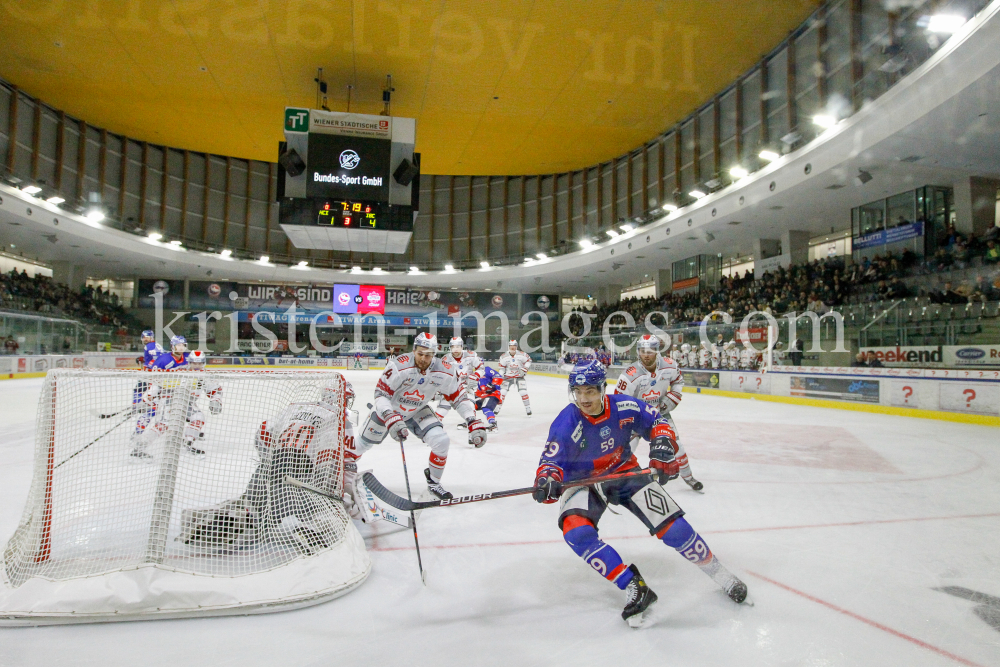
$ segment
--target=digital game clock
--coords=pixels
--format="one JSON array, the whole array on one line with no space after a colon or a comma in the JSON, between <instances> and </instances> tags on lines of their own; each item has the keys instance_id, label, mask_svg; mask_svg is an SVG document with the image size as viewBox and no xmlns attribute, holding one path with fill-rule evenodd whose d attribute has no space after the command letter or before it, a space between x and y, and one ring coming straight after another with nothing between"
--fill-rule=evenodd
<instances>
[{"instance_id":1,"label":"digital game clock","mask_svg":"<svg viewBox=\"0 0 1000 667\"><path fill-rule=\"evenodd\" d=\"M382 218L382 206L377 202L369 202L336 199L324 201L320 206L317 215L317 224L345 228L368 229L382 229L386 226Z\"/></svg>"}]
</instances>

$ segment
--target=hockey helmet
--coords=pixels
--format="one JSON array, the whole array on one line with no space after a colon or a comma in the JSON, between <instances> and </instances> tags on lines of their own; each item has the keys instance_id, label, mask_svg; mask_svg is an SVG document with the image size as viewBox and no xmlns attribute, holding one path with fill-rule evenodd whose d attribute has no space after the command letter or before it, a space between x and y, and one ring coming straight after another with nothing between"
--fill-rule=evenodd
<instances>
[{"instance_id":1,"label":"hockey helmet","mask_svg":"<svg viewBox=\"0 0 1000 667\"><path fill-rule=\"evenodd\" d=\"M456 347L458 351L464 350L464 340L460 337L452 337L449 343L449 347L452 352L456 352Z\"/></svg>"},{"instance_id":2,"label":"hockey helmet","mask_svg":"<svg viewBox=\"0 0 1000 667\"><path fill-rule=\"evenodd\" d=\"M203 368L207 362L207 355L201 350L194 350L188 354L188 363L193 366Z\"/></svg>"},{"instance_id":3,"label":"hockey helmet","mask_svg":"<svg viewBox=\"0 0 1000 667\"><path fill-rule=\"evenodd\" d=\"M686 343L685 343L681 345L681 352L686 354L690 352L691 348L690 344Z\"/></svg>"},{"instance_id":4,"label":"hockey helmet","mask_svg":"<svg viewBox=\"0 0 1000 667\"><path fill-rule=\"evenodd\" d=\"M415 337L414 342L414 349L420 347L429 348L432 352L437 353L437 337L426 332L422 332Z\"/></svg>"},{"instance_id":5,"label":"hockey helmet","mask_svg":"<svg viewBox=\"0 0 1000 667\"><path fill-rule=\"evenodd\" d=\"M638 351L647 350L658 351L660 347L660 340L656 337L648 334L640 337L636 344Z\"/></svg>"},{"instance_id":6,"label":"hockey helmet","mask_svg":"<svg viewBox=\"0 0 1000 667\"><path fill-rule=\"evenodd\" d=\"M155 334L153 330L144 330L141 335L142 342L145 343L152 342L155 338Z\"/></svg>"},{"instance_id":7,"label":"hockey helmet","mask_svg":"<svg viewBox=\"0 0 1000 667\"><path fill-rule=\"evenodd\" d=\"M599 387L602 393L606 390L606 371L604 365L599 361L595 359L581 361L575 364L569 374L569 385L568 389L570 402L575 403L574 389L578 387L592 386Z\"/></svg>"},{"instance_id":8,"label":"hockey helmet","mask_svg":"<svg viewBox=\"0 0 1000 667\"><path fill-rule=\"evenodd\" d=\"M516 351L518 346L516 339L510 339L508 343L508 349L509 351L512 347Z\"/></svg>"},{"instance_id":9,"label":"hockey helmet","mask_svg":"<svg viewBox=\"0 0 1000 667\"><path fill-rule=\"evenodd\" d=\"M181 354L187 351L187 342L185 337L180 335L176 335L171 338L170 342L172 351L177 354Z\"/></svg>"},{"instance_id":10,"label":"hockey helmet","mask_svg":"<svg viewBox=\"0 0 1000 667\"><path fill-rule=\"evenodd\" d=\"M321 406L332 408L338 405L338 391L333 385L324 385L321 389L320 399L319 402ZM345 382L346 386L344 394L344 402L349 410L353 402L354 392L349 382Z\"/></svg>"}]
</instances>

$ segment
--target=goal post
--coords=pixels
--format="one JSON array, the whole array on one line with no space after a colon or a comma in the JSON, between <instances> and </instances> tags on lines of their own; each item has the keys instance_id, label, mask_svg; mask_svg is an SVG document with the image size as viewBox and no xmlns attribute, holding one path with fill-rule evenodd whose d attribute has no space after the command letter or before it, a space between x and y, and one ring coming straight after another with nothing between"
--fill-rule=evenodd
<instances>
[{"instance_id":1,"label":"goal post","mask_svg":"<svg viewBox=\"0 0 1000 667\"><path fill-rule=\"evenodd\" d=\"M36 421L34 466L27 502L19 525L4 547L0 564L0 625L32 625L264 613L320 603L346 593L364 581L372 566L363 540L340 502L316 496L281 482L286 474L324 487L339 495L343 492L346 380L334 371L191 371L162 373L58 369L48 372L40 397ZM302 415L329 415L304 424ZM283 437L295 427L298 438Z\"/></svg>"}]
</instances>

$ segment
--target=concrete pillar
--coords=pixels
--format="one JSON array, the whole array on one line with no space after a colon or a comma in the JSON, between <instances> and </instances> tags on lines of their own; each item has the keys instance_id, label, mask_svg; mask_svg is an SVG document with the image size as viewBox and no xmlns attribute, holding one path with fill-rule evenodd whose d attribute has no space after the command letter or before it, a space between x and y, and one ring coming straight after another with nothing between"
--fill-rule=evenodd
<instances>
[{"instance_id":1,"label":"concrete pillar","mask_svg":"<svg viewBox=\"0 0 1000 667\"><path fill-rule=\"evenodd\" d=\"M758 261L781 254L780 240L774 239L764 239L758 238L753 241L752 255L754 260Z\"/></svg>"},{"instance_id":2,"label":"concrete pillar","mask_svg":"<svg viewBox=\"0 0 1000 667\"><path fill-rule=\"evenodd\" d=\"M997 223L997 193L1000 188L1000 180L974 176L961 179L954 184L954 201L956 217L956 230L965 235L973 234L980 235Z\"/></svg>"},{"instance_id":3,"label":"concrete pillar","mask_svg":"<svg viewBox=\"0 0 1000 667\"><path fill-rule=\"evenodd\" d=\"M185 310L189 309L190 298L190 280L186 277L183 282L183 309Z\"/></svg>"},{"instance_id":4,"label":"concrete pillar","mask_svg":"<svg viewBox=\"0 0 1000 667\"><path fill-rule=\"evenodd\" d=\"M83 266L75 265L68 261L52 261L53 280L58 283L63 283L69 286L72 290L77 291L86 283L87 273Z\"/></svg>"},{"instance_id":5,"label":"concrete pillar","mask_svg":"<svg viewBox=\"0 0 1000 667\"><path fill-rule=\"evenodd\" d=\"M783 255L789 255L789 260L791 265L800 265L808 262L809 254L809 240L811 236L810 232L802 231L788 230L782 233L781 246Z\"/></svg>"},{"instance_id":6,"label":"concrete pillar","mask_svg":"<svg viewBox=\"0 0 1000 667\"><path fill-rule=\"evenodd\" d=\"M654 276L655 288L657 297L659 297L672 292L672 273L670 269L660 269L655 272Z\"/></svg>"}]
</instances>

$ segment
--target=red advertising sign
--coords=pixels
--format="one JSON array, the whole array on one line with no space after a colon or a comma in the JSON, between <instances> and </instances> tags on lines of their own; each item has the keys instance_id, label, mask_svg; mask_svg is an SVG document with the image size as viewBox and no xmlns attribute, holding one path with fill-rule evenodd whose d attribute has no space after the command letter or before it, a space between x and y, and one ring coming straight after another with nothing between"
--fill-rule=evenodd
<instances>
[{"instance_id":1,"label":"red advertising sign","mask_svg":"<svg viewBox=\"0 0 1000 667\"><path fill-rule=\"evenodd\" d=\"M357 310L358 314L384 314L386 297L384 286L371 286L361 285L359 289L360 302L358 303Z\"/></svg>"}]
</instances>

